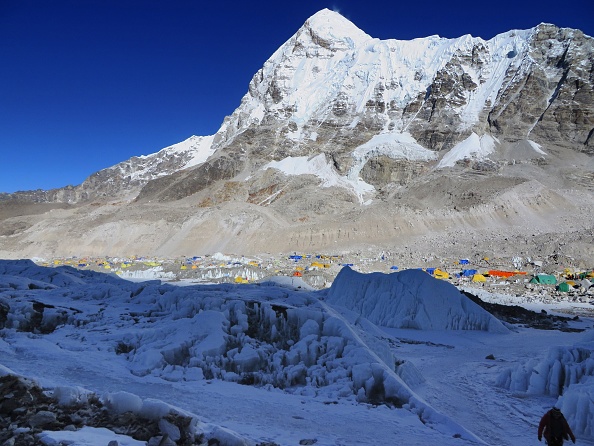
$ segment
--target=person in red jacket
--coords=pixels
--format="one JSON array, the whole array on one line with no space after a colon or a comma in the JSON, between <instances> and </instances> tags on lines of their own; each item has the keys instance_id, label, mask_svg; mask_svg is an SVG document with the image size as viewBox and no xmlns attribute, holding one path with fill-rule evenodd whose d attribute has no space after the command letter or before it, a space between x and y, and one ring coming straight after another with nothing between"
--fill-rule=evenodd
<instances>
[{"instance_id":1,"label":"person in red jacket","mask_svg":"<svg viewBox=\"0 0 594 446\"><path fill-rule=\"evenodd\" d=\"M575 437L562 413L559 408L554 407L546 413L544 415L541 419L538 429L538 440L542 441L543 432L544 430L544 435L547 445L552 446L562 446L565 440L570 438L574 444L576 441Z\"/></svg>"}]
</instances>

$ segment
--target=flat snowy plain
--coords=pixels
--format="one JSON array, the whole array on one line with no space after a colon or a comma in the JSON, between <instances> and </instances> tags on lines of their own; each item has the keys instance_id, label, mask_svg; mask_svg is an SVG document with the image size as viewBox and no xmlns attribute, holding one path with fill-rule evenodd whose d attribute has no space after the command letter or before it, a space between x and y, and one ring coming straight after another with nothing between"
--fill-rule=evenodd
<instances>
[{"instance_id":1,"label":"flat snowy plain","mask_svg":"<svg viewBox=\"0 0 594 446\"><path fill-rule=\"evenodd\" d=\"M0 376L11 372L34 379L66 404L82 398L86 390L96 393L115 412L135 411L150 417L168 404L194 416L196 432L227 445L281 444L350 445L537 445L536 429L541 416L555 404L563 410L580 444L594 446L594 320L582 316L568 325L583 332L540 330L503 324L461 294L454 286L414 269L390 274L359 274L345 267L328 290L313 290L297 278L279 277L260 284L176 285L156 281L130 282L108 274L77 270L69 267L45 268L28 261L0 261L0 305L7 309L0 335ZM122 445L146 444L102 429L83 428L77 432L43 432L44 445L67 441L72 445L105 446L112 439ZM571 303L563 302L556 306L542 305L540 309L572 311ZM31 326L42 305L44 316Z\"/></svg>"}]
</instances>

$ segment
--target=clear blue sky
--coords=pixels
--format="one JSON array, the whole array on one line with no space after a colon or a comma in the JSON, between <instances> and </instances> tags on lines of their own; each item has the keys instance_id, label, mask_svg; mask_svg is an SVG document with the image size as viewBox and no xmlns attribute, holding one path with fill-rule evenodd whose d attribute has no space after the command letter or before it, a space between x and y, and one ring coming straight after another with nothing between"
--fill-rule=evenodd
<instances>
[{"instance_id":1,"label":"clear blue sky","mask_svg":"<svg viewBox=\"0 0 594 446\"><path fill-rule=\"evenodd\" d=\"M298 30L308 17L325 7L339 12L373 37L408 39L436 34L452 38L467 34L487 39L511 29L528 29L542 22L580 29L594 36L594 15L591 0L564 2L546 0L481 2L432 0L420 1L382 0L286 1L117 0L0 0L0 192L52 188L79 184L92 173L138 155L150 154L193 135L210 135L217 131L224 118L238 106L252 76L272 53Z\"/></svg>"}]
</instances>

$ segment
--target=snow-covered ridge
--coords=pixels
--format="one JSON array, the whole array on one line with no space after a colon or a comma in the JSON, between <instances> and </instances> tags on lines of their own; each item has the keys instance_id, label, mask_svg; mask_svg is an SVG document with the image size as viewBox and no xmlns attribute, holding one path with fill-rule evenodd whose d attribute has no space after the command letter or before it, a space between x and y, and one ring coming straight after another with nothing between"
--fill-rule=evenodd
<instances>
[{"instance_id":1,"label":"snow-covered ridge","mask_svg":"<svg viewBox=\"0 0 594 446\"><path fill-rule=\"evenodd\" d=\"M175 162L175 167L174 171L186 169L200 164L206 161L214 152L212 145L214 135L209 136L193 136L181 142L165 148L153 154L147 155L143 155L136 158L139 160L138 166L131 169L127 168L127 173L134 179L140 179L148 177L158 177L172 173L167 167L168 163Z\"/></svg>"},{"instance_id":2,"label":"snow-covered ridge","mask_svg":"<svg viewBox=\"0 0 594 446\"><path fill-rule=\"evenodd\" d=\"M166 147L155 153L147 155L136 156L112 166L97 172L86 179L79 187L81 195L86 199L97 196L121 196L125 193L137 194L140 189L151 180L202 164L215 152L213 145L214 135L209 136L193 136L179 143Z\"/></svg>"},{"instance_id":3,"label":"snow-covered ridge","mask_svg":"<svg viewBox=\"0 0 594 446\"><path fill-rule=\"evenodd\" d=\"M188 168L203 163L213 152L211 145L215 135L207 136L193 136L181 142L165 148L156 153L149 155L144 155L137 157L141 159L147 160L158 155L163 157L189 154L191 155L185 162L182 169Z\"/></svg>"}]
</instances>

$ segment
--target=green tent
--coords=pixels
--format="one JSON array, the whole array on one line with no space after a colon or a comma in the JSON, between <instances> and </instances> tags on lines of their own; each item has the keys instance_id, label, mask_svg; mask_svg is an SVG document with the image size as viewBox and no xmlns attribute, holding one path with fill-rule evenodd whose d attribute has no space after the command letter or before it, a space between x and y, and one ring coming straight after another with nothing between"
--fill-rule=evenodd
<instances>
[{"instance_id":1,"label":"green tent","mask_svg":"<svg viewBox=\"0 0 594 446\"><path fill-rule=\"evenodd\" d=\"M569 292L569 291L572 287L566 282L562 282L564 283L559 284L558 289L558 291L563 292Z\"/></svg>"},{"instance_id":2,"label":"green tent","mask_svg":"<svg viewBox=\"0 0 594 446\"><path fill-rule=\"evenodd\" d=\"M555 285L557 282L555 276L551 275L543 274L539 274L535 276L530 280L530 283L543 284L550 284Z\"/></svg>"}]
</instances>

